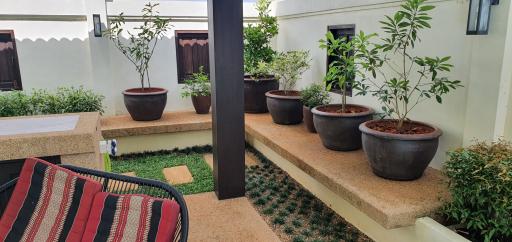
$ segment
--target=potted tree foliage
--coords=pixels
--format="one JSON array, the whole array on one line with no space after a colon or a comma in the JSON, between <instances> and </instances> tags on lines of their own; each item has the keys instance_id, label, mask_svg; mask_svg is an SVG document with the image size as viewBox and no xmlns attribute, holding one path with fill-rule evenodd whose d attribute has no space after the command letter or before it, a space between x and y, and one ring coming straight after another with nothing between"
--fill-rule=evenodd
<instances>
[{"instance_id":1,"label":"potted tree foliage","mask_svg":"<svg viewBox=\"0 0 512 242\"><path fill-rule=\"evenodd\" d=\"M309 52L305 51L291 51L278 54L272 63L270 68L279 80L282 90L273 90L266 93L268 110L269 110L273 120L275 123L284 125L297 124L302 122L303 118L301 97L299 91L293 90L298 79L310 66Z\"/></svg>"},{"instance_id":2,"label":"potted tree foliage","mask_svg":"<svg viewBox=\"0 0 512 242\"><path fill-rule=\"evenodd\" d=\"M205 67L201 66L198 73L193 73L191 78L186 80L183 92L181 94L183 98L187 97L191 97L195 110L197 114L208 114L211 106L211 87L208 75L204 73L204 68Z\"/></svg>"},{"instance_id":3,"label":"potted tree foliage","mask_svg":"<svg viewBox=\"0 0 512 242\"><path fill-rule=\"evenodd\" d=\"M114 44L126 57L135 67L139 75L140 87L136 88L131 88L123 91L125 105L132 118L137 121L148 121L160 119L167 102L167 90L159 87L152 87L149 76L149 64L154 52L156 46L160 38L163 37L170 26L170 21L159 17L155 8L159 5L148 3L142 10L142 25L135 27L132 32L125 29L125 18L123 13L111 20L110 27L105 31L105 35L112 40ZM125 32L128 37L128 41L123 41L123 35Z\"/></svg>"},{"instance_id":4,"label":"potted tree foliage","mask_svg":"<svg viewBox=\"0 0 512 242\"><path fill-rule=\"evenodd\" d=\"M270 15L269 7L272 0L258 0L256 3L256 8L259 13L259 24L249 24L244 29L244 69L245 73L244 84L245 112L252 113L264 113L268 112L265 93L271 90L279 89L279 84L275 77L270 72L268 67L273 60L276 53L271 47L271 39L278 34L278 26L276 17Z\"/></svg>"},{"instance_id":5,"label":"potted tree foliage","mask_svg":"<svg viewBox=\"0 0 512 242\"><path fill-rule=\"evenodd\" d=\"M357 37L360 48L357 56L361 61L362 66L369 75L362 74L362 81L358 82L356 88L363 94L370 93L377 98L383 105L382 109L390 119L375 120L366 122L359 126L362 133L363 148L367 156L373 171L376 175L393 180L413 180L421 177L424 171L436 153L438 146L438 140L442 133L440 129L426 123L409 120L409 113L419 104L434 97L438 103L442 103L442 96L461 86L459 80L451 80L442 74L449 72L453 66L449 63L450 57L420 57L414 55L413 50L419 40L419 34L420 30L431 27L429 23L431 19L428 13L435 7L427 4L425 0L406 0L399 10L392 16L386 16L385 20L381 21L386 36L381 38L378 44L369 45L371 35L367 36L362 33ZM377 76L382 77L380 81L376 80Z\"/></svg>"},{"instance_id":6,"label":"potted tree foliage","mask_svg":"<svg viewBox=\"0 0 512 242\"><path fill-rule=\"evenodd\" d=\"M332 85L336 84L341 88L342 104L334 104L319 106L312 109L314 125L318 132L324 146L329 149L340 151L347 151L361 149L361 133L358 128L360 124L372 119L374 113L372 109L366 106L351 104L347 104L347 96L348 88L352 86L355 81L357 71L354 53L357 52L354 42L345 38L335 38L331 32L327 32L326 39L320 41L320 47L326 49L328 55L334 57L334 61L330 63L328 71L324 79L327 90L331 90Z\"/></svg>"},{"instance_id":7,"label":"potted tree foliage","mask_svg":"<svg viewBox=\"0 0 512 242\"><path fill-rule=\"evenodd\" d=\"M303 104L303 110L304 122L309 132L313 133L317 132L314 125L313 120L313 115L311 111L315 107L328 104L330 100L329 93L325 90L323 85L316 83L314 83L305 88L301 92L301 100Z\"/></svg>"}]
</instances>

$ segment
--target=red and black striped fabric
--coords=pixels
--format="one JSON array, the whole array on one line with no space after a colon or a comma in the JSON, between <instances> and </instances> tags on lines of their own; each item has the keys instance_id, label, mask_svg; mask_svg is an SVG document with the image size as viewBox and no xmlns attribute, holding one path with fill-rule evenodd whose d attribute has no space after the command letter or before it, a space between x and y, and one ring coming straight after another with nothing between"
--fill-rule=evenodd
<instances>
[{"instance_id":1,"label":"red and black striped fabric","mask_svg":"<svg viewBox=\"0 0 512 242\"><path fill-rule=\"evenodd\" d=\"M12 242L25 241L80 241L83 235L94 196L102 190L102 184L47 162L37 159L31 158L26 160L21 172L19 179L0 222L0 241Z\"/></svg>"},{"instance_id":2,"label":"red and black striped fabric","mask_svg":"<svg viewBox=\"0 0 512 242\"><path fill-rule=\"evenodd\" d=\"M102 192L96 195L94 201L82 242L154 242L169 242L173 240L175 233L179 217L180 207L175 201L167 199L157 199L144 195L116 195Z\"/></svg>"}]
</instances>

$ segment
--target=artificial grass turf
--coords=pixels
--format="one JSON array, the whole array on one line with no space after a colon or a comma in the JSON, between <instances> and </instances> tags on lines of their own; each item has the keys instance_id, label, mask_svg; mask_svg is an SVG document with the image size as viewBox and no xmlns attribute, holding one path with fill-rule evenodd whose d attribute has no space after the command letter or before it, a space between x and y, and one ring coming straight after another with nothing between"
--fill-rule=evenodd
<instances>
[{"instance_id":1,"label":"artificial grass turf","mask_svg":"<svg viewBox=\"0 0 512 242\"><path fill-rule=\"evenodd\" d=\"M186 165L190 171L194 179L192 183L177 185L173 186L185 195L193 194L213 191L213 178L211 169L204 160L203 154L197 153L188 153L190 154L176 152L178 153L159 153L128 156L117 158L112 161L112 171L116 173L135 172L137 177L152 179L167 182L162 172L163 169L177 166Z\"/></svg>"}]
</instances>

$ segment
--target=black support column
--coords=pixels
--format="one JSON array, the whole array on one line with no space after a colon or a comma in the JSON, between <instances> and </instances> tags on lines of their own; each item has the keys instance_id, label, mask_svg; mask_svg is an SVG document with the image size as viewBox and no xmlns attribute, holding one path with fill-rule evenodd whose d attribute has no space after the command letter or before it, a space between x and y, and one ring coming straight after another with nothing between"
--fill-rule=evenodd
<instances>
[{"instance_id":1,"label":"black support column","mask_svg":"<svg viewBox=\"0 0 512 242\"><path fill-rule=\"evenodd\" d=\"M226 199L244 196L245 192L245 170L244 157L245 147L244 124L244 110L243 61L243 0L208 0L209 37L210 69L210 75L212 86L213 131L214 162L213 166L215 191L219 199Z\"/></svg>"}]
</instances>

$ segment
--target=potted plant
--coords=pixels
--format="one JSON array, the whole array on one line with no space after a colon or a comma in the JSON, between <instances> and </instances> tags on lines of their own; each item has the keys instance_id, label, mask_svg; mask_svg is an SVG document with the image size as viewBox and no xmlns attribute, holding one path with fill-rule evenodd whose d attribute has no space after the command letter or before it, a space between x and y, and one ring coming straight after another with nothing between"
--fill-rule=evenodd
<instances>
[{"instance_id":1,"label":"potted plant","mask_svg":"<svg viewBox=\"0 0 512 242\"><path fill-rule=\"evenodd\" d=\"M110 27L104 33L134 66L139 75L140 87L136 88L131 88L123 91L125 105L132 118L137 121L148 121L160 119L167 102L167 90L159 87L152 87L149 76L149 63L153 55L156 46L160 38L163 37L170 26L170 21L159 17L155 8L159 5L148 3L142 10L142 25L135 27L133 31L129 31L125 29L125 18L123 13L116 17L110 21ZM122 41L125 31L128 37L128 41Z\"/></svg>"},{"instance_id":2,"label":"potted plant","mask_svg":"<svg viewBox=\"0 0 512 242\"><path fill-rule=\"evenodd\" d=\"M421 177L424 171L436 153L438 146L438 140L442 133L440 129L426 123L409 120L409 113L419 104L432 98L436 99L438 103L442 103L442 96L461 86L459 80L451 80L442 74L449 72L453 66L449 63L450 57L423 57L415 56L412 50L416 47L419 37L420 30L431 27L429 23L431 19L428 13L435 7L425 4L425 0L406 0L399 11L382 21L382 28L387 35L381 38L381 43L370 45L370 38L375 35L366 36L363 32L359 34L357 43L360 47L357 56L361 61L362 66L366 72L361 72L362 78L355 87L361 94L370 93L381 101L383 111L390 119L375 120L361 124L363 147L373 171L376 175L393 180L413 180ZM381 82L376 80L377 74L382 78Z\"/></svg>"},{"instance_id":3,"label":"potted plant","mask_svg":"<svg viewBox=\"0 0 512 242\"><path fill-rule=\"evenodd\" d=\"M284 125L297 124L302 122L303 118L301 97L299 91L293 90L297 80L310 66L309 52L305 51L290 51L288 52L279 53L271 64L271 69L278 79L282 88L281 90L275 90L269 91L265 94L267 98L267 105L273 120L275 123Z\"/></svg>"},{"instance_id":4,"label":"potted plant","mask_svg":"<svg viewBox=\"0 0 512 242\"><path fill-rule=\"evenodd\" d=\"M335 60L329 64L329 69L324 79L327 90L331 90L332 84L337 84L341 89L342 100L341 104L334 104L319 106L312 109L314 125L318 132L324 146L329 149L339 151L347 151L360 149L362 145L361 138L361 133L358 127L360 124L372 119L374 111L369 107L347 103L348 88L352 86L355 81L357 71L354 53L357 52L355 45L352 41L345 38L335 38L331 32L326 33L326 39L320 40L320 47L327 50L327 54L335 58Z\"/></svg>"},{"instance_id":5,"label":"potted plant","mask_svg":"<svg viewBox=\"0 0 512 242\"><path fill-rule=\"evenodd\" d=\"M205 67L201 66L198 73L193 73L191 78L186 80L183 92L180 94L183 98L187 97L191 97L195 110L197 114L208 114L210 109L211 103L211 87L208 75L204 73L204 68Z\"/></svg>"},{"instance_id":6,"label":"potted plant","mask_svg":"<svg viewBox=\"0 0 512 242\"><path fill-rule=\"evenodd\" d=\"M279 84L275 77L269 72L269 65L273 60L276 53L271 47L271 39L278 34L278 26L276 17L270 15L270 8L271 0L258 0L256 3L256 8L259 13L259 24L248 24L244 29L244 69L245 73L244 82L244 95L245 103L244 108L247 113L264 113L268 112L265 93L271 90L279 89Z\"/></svg>"},{"instance_id":7,"label":"potted plant","mask_svg":"<svg viewBox=\"0 0 512 242\"><path fill-rule=\"evenodd\" d=\"M310 85L301 91L301 100L303 104L303 112L304 122L309 132L316 133L316 130L313 121L313 115L311 110L315 107L328 104L330 100L329 93L325 90L323 85L315 83Z\"/></svg>"}]
</instances>

